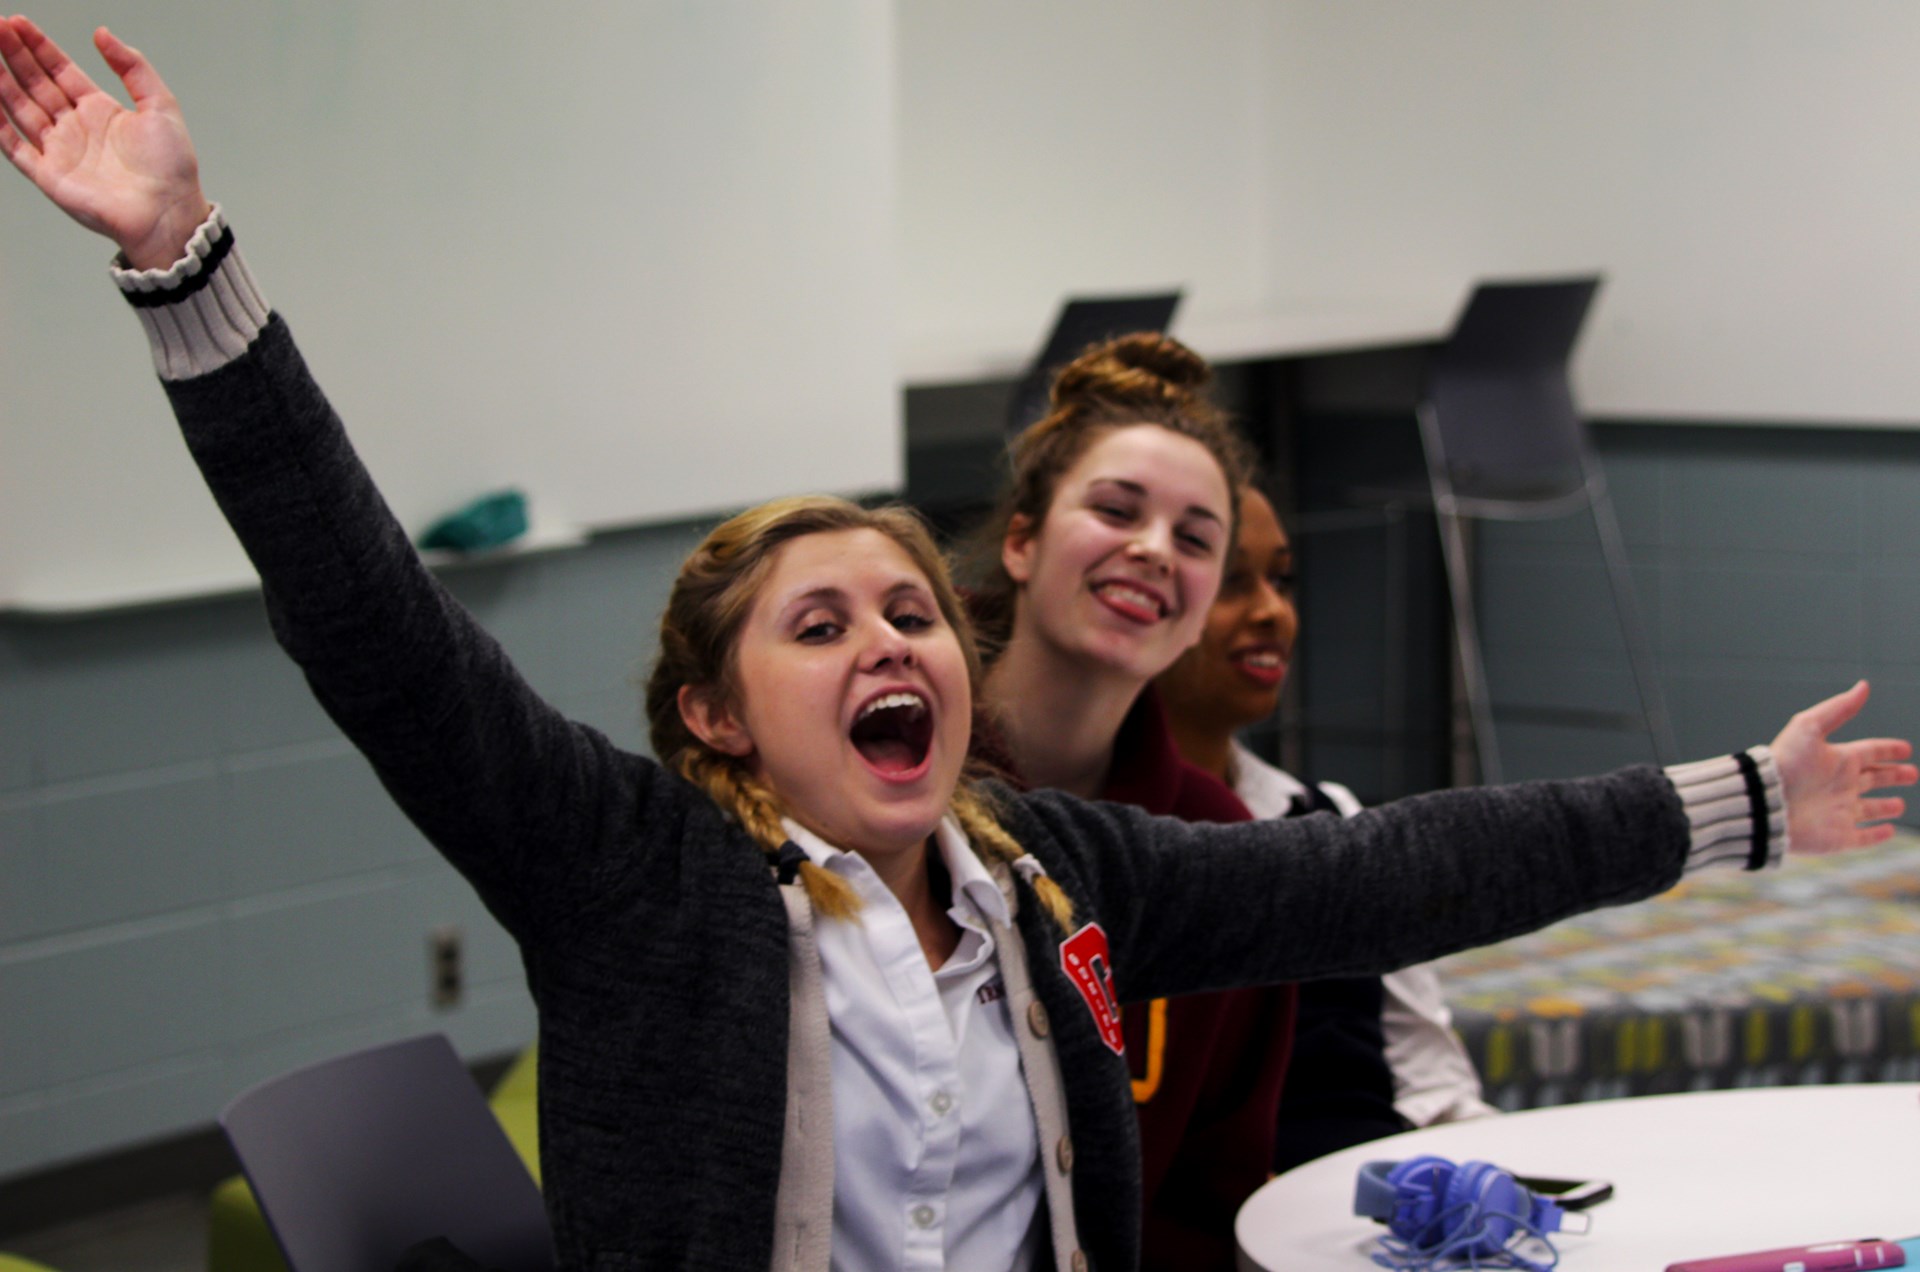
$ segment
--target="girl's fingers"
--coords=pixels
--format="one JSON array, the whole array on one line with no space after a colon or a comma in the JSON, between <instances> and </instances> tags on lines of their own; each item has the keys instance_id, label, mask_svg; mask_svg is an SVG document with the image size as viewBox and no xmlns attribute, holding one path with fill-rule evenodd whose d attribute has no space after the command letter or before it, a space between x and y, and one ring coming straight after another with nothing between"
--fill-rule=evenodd
<instances>
[{"instance_id":1,"label":"girl's fingers","mask_svg":"<svg viewBox=\"0 0 1920 1272\"><path fill-rule=\"evenodd\" d=\"M1801 717L1814 726L1820 736L1825 737L1858 714L1867 701L1869 690L1866 680L1860 680L1847 690L1810 707L1801 713Z\"/></svg>"},{"instance_id":2,"label":"girl's fingers","mask_svg":"<svg viewBox=\"0 0 1920 1272\"><path fill-rule=\"evenodd\" d=\"M31 34L27 39L27 44L65 98L72 104L79 104L84 97L101 89L73 58L51 37L23 17Z\"/></svg>"},{"instance_id":3,"label":"girl's fingers","mask_svg":"<svg viewBox=\"0 0 1920 1272\"><path fill-rule=\"evenodd\" d=\"M1913 785L1920 779L1920 771L1910 764L1873 764L1865 767L1861 772L1858 789L1862 792L1887 787Z\"/></svg>"},{"instance_id":4,"label":"girl's fingers","mask_svg":"<svg viewBox=\"0 0 1920 1272\"><path fill-rule=\"evenodd\" d=\"M1877 765L1907 760L1912 754L1912 744L1904 739L1887 738L1858 740L1844 745L1847 750L1867 763Z\"/></svg>"},{"instance_id":5,"label":"girl's fingers","mask_svg":"<svg viewBox=\"0 0 1920 1272\"><path fill-rule=\"evenodd\" d=\"M1856 821L1880 822L1903 815L1906 806L1904 799L1896 796L1859 800Z\"/></svg>"},{"instance_id":6,"label":"girl's fingers","mask_svg":"<svg viewBox=\"0 0 1920 1272\"><path fill-rule=\"evenodd\" d=\"M4 154L10 163L30 179L32 178L32 163L38 153L22 139L19 134L4 118L0 118L0 154Z\"/></svg>"},{"instance_id":7,"label":"girl's fingers","mask_svg":"<svg viewBox=\"0 0 1920 1272\"><path fill-rule=\"evenodd\" d=\"M1895 833L1895 828L1889 824L1858 827L1856 833L1852 838L1851 847L1865 847L1891 840Z\"/></svg>"},{"instance_id":8,"label":"girl's fingers","mask_svg":"<svg viewBox=\"0 0 1920 1272\"><path fill-rule=\"evenodd\" d=\"M30 136L36 140L52 122L39 107L21 91L11 75L0 73L0 123L15 120L26 135L16 132L15 137L23 142Z\"/></svg>"},{"instance_id":9,"label":"girl's fingers","mask_svg":"<svg viewBox=\"0 0 1920 1272\"><path fill-rule=\"evenodd\" d=\"M117 38L104 26L95 31L95 44L104 59L126 87L137 109L142 109L171 101L171 95L158 74L143 55Z\"/></svg>"},{"instance_id":10,"label":"girl's fingers","mask_svg":"<svg viewBox=\"0 0 1920 1272\"><path fill-rule=\"evenodd\" d=\"M38 72L38 63L24 45L14 26L15 19L0 18L0 63L4 63L4 72L0 72L0 105L21 132L21 139L36 144L41 133L53 123L51 117L23 87L23 78Z\"/></svg>"},{"instance_id":11,"label":"girl's fingers","mask_svg":"<svg viewBox=\"0 0 1920 1272\"><path fill-rule=\"evenodd\" d=\"M28 19L17 16L10 21L21 55L7 57L8 65L20 87L51 121L72 108L75 102L59 78L59 67L64 64L90 84L53 41Z\"/></svg>"}]
</instances>

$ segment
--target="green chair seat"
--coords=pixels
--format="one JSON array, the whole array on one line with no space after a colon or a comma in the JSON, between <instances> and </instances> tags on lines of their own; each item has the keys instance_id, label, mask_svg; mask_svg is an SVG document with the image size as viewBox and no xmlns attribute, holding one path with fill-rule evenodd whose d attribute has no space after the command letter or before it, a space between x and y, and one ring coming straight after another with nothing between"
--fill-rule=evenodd
<instances>
[{"instance_id":1,"label":"green chair seat","mask_svg":"<svg viewBox=\"0 0 1920 1272\"><path fill-rule=\"evenodd\" d=\"M537 1184L540 1180L540 1171L536 1101L531 1095L518 1098L502 1099L497 1096L490 1100L490 1105L516 1151L527 1166Z\"/></svg>"},{"instance_id":2,"label":"green chair seat","mask_svg":"<svg viewBox=\"0 0 1920 1272\"><path fill-rule=\"evenodd\" d=\"M209 1208L207 1266L210 1272L288 1272L287 1266L265 1222L249 1185L243 1176L235 1175L222 1181L212 1192Z\"/></svg>"}]
</instances>

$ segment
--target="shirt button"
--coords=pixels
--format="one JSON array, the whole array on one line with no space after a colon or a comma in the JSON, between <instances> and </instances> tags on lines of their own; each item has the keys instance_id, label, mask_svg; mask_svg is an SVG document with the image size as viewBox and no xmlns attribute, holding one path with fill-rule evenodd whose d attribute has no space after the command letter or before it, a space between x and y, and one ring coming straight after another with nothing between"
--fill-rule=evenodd
<instances>
[{"instance_id":1,"label":"shirt button","mask_svg":"<svg viewBox=\"0 0 1920 1272\"><path fill-rule=\"evenodd\" d=\"M946 1091L942 1090L934 1093L929 1100L929 1105L936 1116L945 1116L953 1106L953 1097Z\"/></svg>"},{"instance_id":2,"label":"shirt button","mask_svg":"<svg viewBox=\"0 0 1920 1272\"><path fill-rule=\"evenodd\" d=\"M1047 1011L1043 1003L1035 1000L1029 1007L1028 1018L1031 1031L1037 1037L1043 1038L1048 1036L1050 1029L1050 1023Z\"/></svg>"},{"instance_id":3,"label":"shirt button","mask_svg":"<svg viewBox=\"0 0 1920 1272\"><path fill-rule=\"evenodd\" d=\"M1071 1172L1073 1164L1074 1150L1069 1136L1062 1136L1057 1145L1057 1161L1059 1169L1063 1174Z\"/></svg>"},{"instance_id":4,"label":"shirt button","mask_svg":"<svg viewBox=\"0 0 1920 1272\"><path fill-rule=\"evenodd\" d=\"M934 1223L936 1218L936 1213L932 1205L922 1204L914 1208L910 1213L911 1220L915 1226L923 1229L931 1227Z\"/></svg>"}]
</instances>

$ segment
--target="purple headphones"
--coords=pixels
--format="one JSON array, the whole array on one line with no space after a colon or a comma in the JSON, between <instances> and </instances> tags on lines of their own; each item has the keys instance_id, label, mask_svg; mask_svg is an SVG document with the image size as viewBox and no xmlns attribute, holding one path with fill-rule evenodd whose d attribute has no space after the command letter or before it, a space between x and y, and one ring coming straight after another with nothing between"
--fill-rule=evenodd
<instances>
[{"instance_id":1,"label":"purple headphones","mask_svg":"<svg viewBox=\"0 0 1920 1272\"><path fill-rule=\"evenodd\" d=\"M1459 1165L1444 1157L1422 1156L1398 1162L1381 1161L1365 1164L1358 1175L1354 1213L1386 1223L1391 1235L1380 1238L1387 1255L1375 1255L1375 1261L1392 1268L1425 1268L1445 1259L1455 1266L1507 1266L1543 1272L1557 1264L1558 1255L1545 1234L1561 1230L1567 1213L1561 1206L1521 1185L1510 1173L1488 1162L1472 1161ZM1534 1258L1517 1248L1530 1241L1544 1248L1544 1258Z\"/></svg>"}]
</instances>

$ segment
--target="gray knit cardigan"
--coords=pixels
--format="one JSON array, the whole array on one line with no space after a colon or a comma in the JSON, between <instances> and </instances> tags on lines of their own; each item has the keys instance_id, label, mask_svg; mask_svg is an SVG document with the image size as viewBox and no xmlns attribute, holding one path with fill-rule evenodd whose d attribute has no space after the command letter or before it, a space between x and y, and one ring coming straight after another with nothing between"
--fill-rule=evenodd
<instances>
[{"instance_id":1,"label":"gray knit cardigan","mask_svg":"<svg viewBox=\"0 0 1920 1272\"><path fill-rule=\"evenodd\" d=\"M224 366L165 383L191 452L263 579L273 631L403 810L468 880L518 943L539 1016L541 1149L546 1195L563 1268L710 1268L760 1272L769 1265L782 1147L789 1013L787 912L761 853L697 788L549 707L418 560L307 371L282 320L274 314ZM1641 899L1673 885L1700 843L1699 814L1659 769L1638 767L1599 779L1420 797L1358 815L1197 827L1057 794L1004 792L1007 827L1109 938L1116 981L1128 1000L1251 983L1378 972L1510 936L1592 907ZM1020 880L1017 924L1063 1074L1075 1153L1073 1197L1080 1238L1093 1269L1131 1270L1138 1260L1139 1188L1136 1125L1125 1062L1108 1048L1059 961L1060 934ZM134 297L152 331L156 298Z\"/></svg>"}]
</instances>

